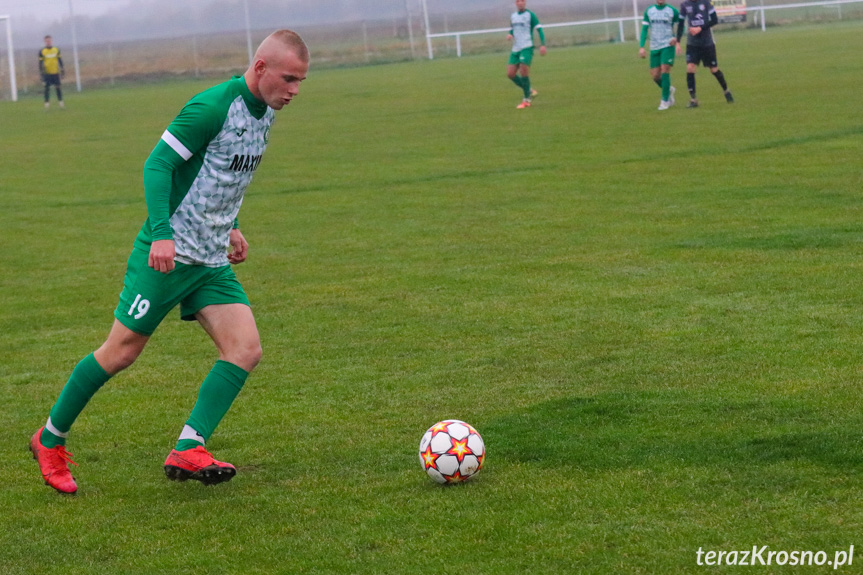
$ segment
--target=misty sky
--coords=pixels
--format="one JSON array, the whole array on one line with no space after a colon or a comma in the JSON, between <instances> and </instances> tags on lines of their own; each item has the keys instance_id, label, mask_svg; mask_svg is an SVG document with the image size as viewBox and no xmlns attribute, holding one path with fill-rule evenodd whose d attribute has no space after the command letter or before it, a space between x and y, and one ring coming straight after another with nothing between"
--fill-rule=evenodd
<instances>
[{"instance_id":1,"label":"misty sky","mask_svg":"<svg viewBox=\"0 0 863 575\"><path fill-rule=\"evenodd\" d=\"M172 37L242 30L245 24L244 0L72 0L75 17L78 40L82 44L164 37ZM415 19L421 18L421 0L246 0L248 4L251 29L266 29L275 24L300 29L305 26L338 22L381 21L405 18L409 8ZM71 29L69 0L0 0L0 14L12 15L12 27L16 48L40 47L43 34L52 34L58 44L68 44ZM514 6L514 0L426 0L434 24L434 16L448 15L450 24L457 28L457 15L464 12L485 11L500 12L501 26ZM611 14L631 13L633 0L528 0L528 6L541 14L544 7L565 5L569 7L607 5ZM646 6L651 0L637 0Z\"/></svg>"},{"instance_id":2,"label":"misty sky","mask_svg":"<svg viewBox=\"0 0 863 575\"><path fill-rule=\"evenodd\" d=\"M59 15L68 15L70 0L0 0L0 14L7 14L20 18L46 20L51 19L50 14ZM316 6L322 18L331 13L334 5L354 5L358 10L391 12L395 10L404 10L406 4L418 8L420 0L283 0L283 4L309 6ZM147 6L156 4L158 0L71 0L76 15L91 16L99 16L120 10L132 13L136 10L146 10ZM430 11L447 10L454 8L486 7L500 5L508 10L514 3L510 0L427 0ZM601 0L557 0L557 4L567 3L575 5L589 1L601 2ZM187 5L206 4L208 0L175 0ZM631 0L606 0L611 4L626 2L631 3ZM252 10L258 0L248 0ZM542 4L543 0L534 0L533 4ZM233 0L238 4L242 0Z\"/></svg>"},{"instance_id":3,"label":"misty sky","mask_svg":"<svg viewBox=\"0 0 863 575\"><path fill-rule=\"evenodd\" d=\"M69 0L0 0L0 14L7 14L20 17L37 18L53 11L68 13L69 7ZM138 0L134 1L126 0L71 0L76 15L99 16L117 10L129 10L129 5L134 5L138 8L145 8L147 4L155 4L154 0ZM406 0L359 0L349 3L364 6L368 9L384 9L388 11L393 8L404 8ZM335 4L346 4L335 0L311 0L300 2L286 0L286 4L295 4L318 5L322 17L331 11L331 6ZM464 0L463 4L473 4L480 5L489 4L488 0ZM207 0L177 0L187 4L204 3ZM429 4L451 4L451 2L436 0L429 0ZM418 0L408 0L407 4L419 5ZM254 8L255 0L248 0L250 7ZM498 2L508 5L512 2Z\"/></svg>"},{"instance_id":4,"label":"misty sky","mask_svg":"<svg viewBox=\"0 0 863 575\"><path fill-rule=\"evenodd\" d=\"M37 18L53 11L61 11L68 14L69 0L0 0L0 14L8 15L21 18ZM125 0L73 0L73 6L76 14L91 16L97 16L101 15L126 4Z\"/></svg>"}]
</instances>

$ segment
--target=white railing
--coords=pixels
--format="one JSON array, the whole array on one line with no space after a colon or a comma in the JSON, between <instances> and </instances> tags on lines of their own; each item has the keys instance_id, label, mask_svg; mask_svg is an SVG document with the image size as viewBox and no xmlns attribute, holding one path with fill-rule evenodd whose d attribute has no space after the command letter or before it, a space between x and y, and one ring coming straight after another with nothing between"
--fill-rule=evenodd
<instances>
[{"instance_id":1,"label":"white railing","mask_svg":"<svg viewBox=\"0 0 863 575\"><path fill-rule=\"evenodd\" d=\"M761 5L757 6L747 5L747 14L754 13L761 26L762 31L766 31L766 21L765 12L769 10L835 6L839 9L839 18L841 18L841 4L863 3L863 0L821 0L817 1L767 6ZM474 35L509 32L510 28L498 28L440 33L430 33L428 25L426 22L426 34L429 59L433 59L432 39L437 38L454 37L456 42L456 52L458 57L462 56L461 37ZM619 41L624 42L626 38L624 32L624 22L637 22L641 20L641 16L610 18L546 24L542 24L543 29L601 24L618 24Z\"/></svg>"},{"instance_id":2,"label":"white railing","mask_svg":"<svg viewBox=\"0 0 863 575\"><path fill-rule=\"evenodd\" d=\"M789 9L811 7L819 7L834 6L838 8L838 15L841 20L841 5L846 4L859 3L863 0L823 0L817 1L771 6L749 6L747 10L760 12L761 31L766 31L766 24L765 11L776 9Z\"/></svg>"}]
</instances>

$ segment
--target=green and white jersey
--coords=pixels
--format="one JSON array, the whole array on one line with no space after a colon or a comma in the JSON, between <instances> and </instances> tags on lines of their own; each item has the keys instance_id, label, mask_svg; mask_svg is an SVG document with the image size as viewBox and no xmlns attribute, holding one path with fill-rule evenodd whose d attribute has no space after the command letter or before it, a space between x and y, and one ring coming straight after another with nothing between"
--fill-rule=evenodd
<instances>
[{"instance_id":1,"label":"green and white jersey","mask_svg":"<svg viewBox=\"0 0 863 575\"><path fill-rule=\"evenodd\" d=\"M679 21L679 11L674 7L668 4L661 6L655 4L649 7L644 13L640 46L643 47L646 40L648 29L650 37L650 51L656 51L671 46L671 41L675 36L673 28L675 24Z\"/></svg>"},{"instance_id":2,"label":"green and white jersey","mask_svg":"<svg viewBox=\"0 0 863 575\"><path fill-rule=\"evenodd\" d=\"M511 33L513 37L512 52L517 52L534 46L533 39L533 31L538 27L541 39L544 42L541 24L535 14L529 10L525 10L522 12L513 12L511 16Z\"/></svg>"},{"instance_id":3,"label":"green and white jersey","mask_svg":"<svg viewBox=\"0 0 863 575\"><path fill-rule=\"evenodd\" d=\"M135 241L136 246L148 250L152 240L174 239L177 262L214 267L228 265L227 252L231 229L236 226L236 220L245 192L260 162L268 142L270 129L275 119L274 111L251 94L241 75L194 96L168 127L146 162L144 175L145 195L149 215Z\"/></svg>"}]
</instances>

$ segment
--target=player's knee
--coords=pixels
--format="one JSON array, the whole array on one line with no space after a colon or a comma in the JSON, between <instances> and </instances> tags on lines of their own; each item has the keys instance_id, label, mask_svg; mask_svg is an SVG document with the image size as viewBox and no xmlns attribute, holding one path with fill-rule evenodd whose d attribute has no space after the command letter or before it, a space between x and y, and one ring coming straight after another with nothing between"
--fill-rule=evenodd
<instances>
[{"instance_id":1,"label":"player's knee","mask_svg":"<svg viewBox=\"0 0 863 575\"><path fill-rule=\"evenodd\" d=\"M259 339L255 339L246 341L236 347L227 354L226 360L239 366L247 371L251 371L257 366L261 359L262 355L262 348Z\"/></svg>"},{"instance_id":2,"label":"player's knee","mask_svg":"<svg viewBox=\"0 0 863 575\"><path fill-rule=\"evenodd\" d=\"M142 349L134 346L122 345L118 346L104 346L95 352L94 356L98 362L107 373L113 375L131 366L137 359L140 355Z\"/></svg>"},{"instance_id":3,"label":"player's knee","mask_svg":"<svg viewBox=\"0 0 863 575\"><path fill-rule=\"evenodd\" d=\"M121 352L117 357L116 365L118 369L116 370L119 371L125 369L129 367L136 361L140 354L135 350L130 349L126 349Z\"/></svg>"},{"instance_id":4,"label":"player's knee","mask_svg":"<svg viewBox=\"0 0 863 575\"><path fill-rule=\"evenodd\" d=\"M516 71L512 70L507 72L507 77L510 79L514 79L516 75Z\"/></svg>"},{"instance_id":5,"label":"player's knee","mask_svg":"<svg viewBox=\"0 0 863 575\"><path fill-rule=\"evenodd\" d=\"M717 75L719 72L719 71L718 67L712 67L714 68L710 68L710 70L713 75Z\"/></svg>"},{"instance_id":6,"label":"player's knee","mask_svg":"<svg viewBox=\"0 0 863 575\"><path fill-rule=\"evenodd\" d=\"M260 361L262 357L262 347L259 341L249 350L247 360L253 367L257 366Z\"/></svg>"}]
</instances>

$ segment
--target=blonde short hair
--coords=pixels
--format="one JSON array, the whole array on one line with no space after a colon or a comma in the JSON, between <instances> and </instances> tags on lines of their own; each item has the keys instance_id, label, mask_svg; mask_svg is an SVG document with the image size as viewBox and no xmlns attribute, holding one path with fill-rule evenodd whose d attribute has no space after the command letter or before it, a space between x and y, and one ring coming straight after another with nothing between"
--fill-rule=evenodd
<instances>
[{"instance_id":1,"label":"blonde short hair","mask_svg":"<svg viewBox=\"0 0 863 575\"><path fill-rule=\"evenodd\" d=\"M281 29L272 33L265 41L271 38L278 41L287 47L293 50L294 52L302 61L307 62L309 61L309 51L307 46L300 36L294 31L287 29Z\"/></svg>"}]
</instances>

